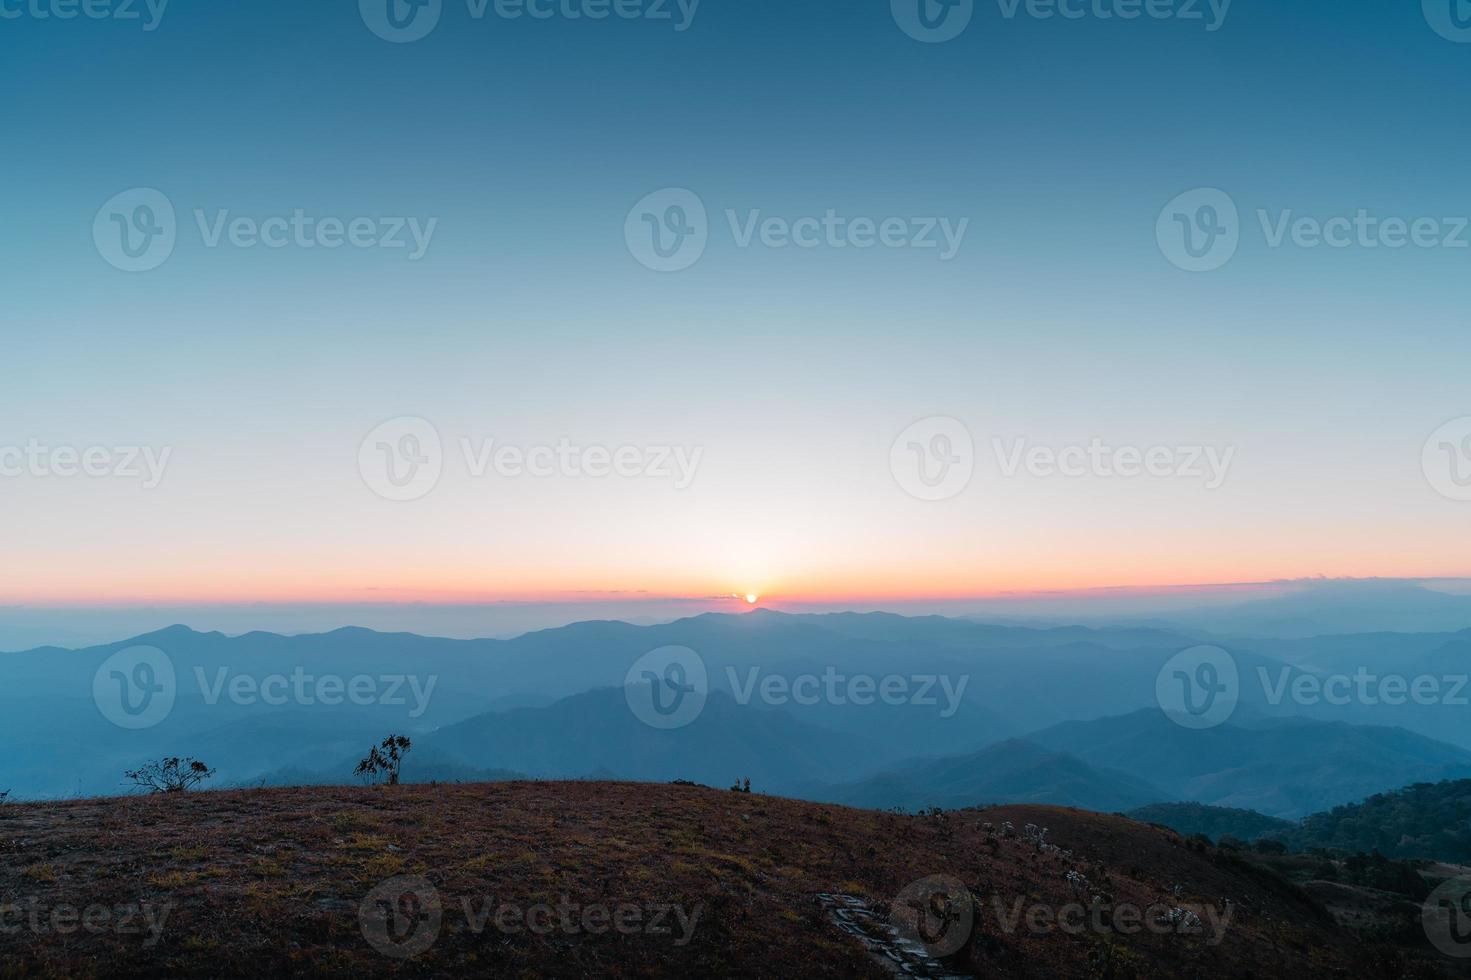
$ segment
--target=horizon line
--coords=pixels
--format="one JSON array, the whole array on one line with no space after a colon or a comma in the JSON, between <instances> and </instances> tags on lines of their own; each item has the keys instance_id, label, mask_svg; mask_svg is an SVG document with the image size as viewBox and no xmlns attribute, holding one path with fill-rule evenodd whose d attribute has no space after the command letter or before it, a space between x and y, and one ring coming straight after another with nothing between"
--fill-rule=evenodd
<instances>
[{"instance_id":1,"label":"horizon line","mask_svg":"<svg viewBox=\"0 0 1471 980\"><path fill-rule=\"evenodd\" d=\"M1437 584L1471 584L1471 575L1436 575L1428 576L1322 576L1219 582L1142 585L1106 585L1053 589L1026 589L947 593L885 593L840 595L757 593L757 603L748 603L744 590L717 594L662 593L646 590L586 590L540 595L459 596L453 595L374 598L359 595L325 598L257 597L196 597L0 598L0 611L35 609L147 609L165 607L287 607L308 609L348 606L430 608L524 607L621 603L740 603L741 607L810 606L987 602L1072 598L1160 598L1198 593L1359 584L1394 584L1432 587Z\"/></svg>"}]
</instances>

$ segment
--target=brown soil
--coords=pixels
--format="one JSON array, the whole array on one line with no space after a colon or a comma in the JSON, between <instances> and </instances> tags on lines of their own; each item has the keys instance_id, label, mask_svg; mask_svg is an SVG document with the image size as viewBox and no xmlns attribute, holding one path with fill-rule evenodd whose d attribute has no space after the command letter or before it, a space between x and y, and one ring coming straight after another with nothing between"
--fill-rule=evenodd
<instances>
[{"instance_id":1,"label":"brown soil","mask_svg":"<svg viewBox=\"0 0 1471 980\"><path fill-rule=\"evenodd\" d=\"M837 925L822 896L851 896L865 921L882 922L906 885L937 874L963 882L974 896L974 922L960 951L943 959L946 972L991 977L1307 977L1405 975L1397 952L1364 945L1297 889L1222 852L1190 844L1174 833L1115 817L1044 807L1009 807L909 817L699 787L592 782L254 790L16 805L0 808L0 976L633 976L876 977L892 975L893 964ZM1204 930L1121 932L1107 922L1119 907L1133 904L1155 918L1176 907L1224 911L1229 899L1232 916L1219 938ZM1102 926L1072 931L1005 923L1018 907L1049 917L1072 903L1106 909ZM1053 850L1022 838L1028 823L1046 826ZM1002 821L1014 823L1017 836L1002 836Z\"/></svg>"}]
</instances>

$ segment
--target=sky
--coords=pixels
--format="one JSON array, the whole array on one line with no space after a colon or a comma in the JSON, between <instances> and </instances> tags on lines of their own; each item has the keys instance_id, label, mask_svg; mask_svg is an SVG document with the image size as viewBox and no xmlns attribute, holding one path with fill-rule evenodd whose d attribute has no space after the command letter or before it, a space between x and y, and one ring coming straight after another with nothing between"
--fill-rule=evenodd
<instances>
[{"instance_id":1,"label":"sky","mask_svg":"<svg viewBox=\"0 0 1471 980\"><path fill-rule=\"evenodd\" d=\"M1311 576L1464 577L1471 506L1471 396L1467 392L1471 187L1465 180L1471 40L1445 4L1154 0L1161 17L1122 18L1131 0L1043 5L977 1L963 32L942 41L902 1L704 0L537 1L542 17L506 17L522 5L440 0L409 23L430 31L415 41L389 27L387 1L129 4L141 17L57 18L66 0L0 0L7 234L0 236L0 331L7 369L0 390L0 605L583 601L745 598L853 604L1033 591L1267 581ZM1341 248L1317 243L1312 227L1363 214ZM1422 243L1392 247L1394 221L1419 225Z\"/></svg>"}]
</instances>

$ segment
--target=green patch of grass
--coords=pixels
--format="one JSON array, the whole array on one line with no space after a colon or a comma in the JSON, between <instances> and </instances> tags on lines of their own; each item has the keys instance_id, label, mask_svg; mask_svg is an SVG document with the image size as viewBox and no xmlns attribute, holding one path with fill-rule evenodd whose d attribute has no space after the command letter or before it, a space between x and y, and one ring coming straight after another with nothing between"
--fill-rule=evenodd
<instances>
[{"instance_id":1,"label":"green patch of grass","mask_svg":"<svg viewBox=\"0 0 1471 980\"><path fill-rule=\"evenodd\" d=\"M44 883L55 883L59 877L58 869L54 866L49 864L38 864L26 867L22 872L23 876L29 880Z\"/></svg>"},{"instance_id":2,"label":"green patch of grass","mask_svg":"<svg viewBox=\"0 0 1471 980\"><path fill-rule=\"evenodd\" d=\"M370 852L386 851L390 844L389 840L381 836L355 833L345 839L339 846L346 850Z\"/></svg>"},{"instance_id":3,"label":"green patch of grass","mask_svg":"<svg viewBox=\"0 0 1471 980\"><path fill-rule=\"evenodd\" d=\"M205 847L175 847L170 852L171 861L182 863L187 862L193 863L203 861L209 852Z\"/></svg>"}]
</instances>

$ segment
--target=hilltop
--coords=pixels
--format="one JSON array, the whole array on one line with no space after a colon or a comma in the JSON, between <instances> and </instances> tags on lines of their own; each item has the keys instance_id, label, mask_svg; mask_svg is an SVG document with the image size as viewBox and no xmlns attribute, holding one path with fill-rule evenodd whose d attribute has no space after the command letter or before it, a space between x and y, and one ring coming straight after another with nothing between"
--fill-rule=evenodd
<instances>
[{"instance_id":1,"label":"hilltop","mask_svg":"<svg viewBox=\"0 0 1471 980\"><path fill-rule=\"evenodd\" d=\"M1293 886L1226 853L1125 818L1043 806L1013 806L906 816L691 786L595 782L273 789L10 805L0 809L0 902L23 927L6 938L0 975L432 976L465 971L491 975L736 976L887 976L870 949L905 960L911 975L1043 976L1405 976L1404 950L1365 946ZM973 892L974 928L942 923L940 934L960 950L940 963L893 943L882 925L908 885L931 876L947 876ZM1125 907L1138 907L1149 921L1173 914L1177 927L1124 934L1107 928ZM1079 900L1110 912L1075 934L1059 930L1052 916ZM86 907L108 926L58 933L47 913Z\"/></svg>"},{"instance_id":2,"label":"hilltop","mask_svg":"<svg viewBox=\"0 0 1471 980\"><path fill-rule=\"evenodd\" d=\"M1271 834L1295 850L1319 848L1347 852L1379 852L1389 858L1452 861L1462 864L1471 863L1471 779L1434 783L1417 783L1393 792L1373 795L1362 802L1336 807L1329 811L1309 815L1298 825Z\"/></svg>"},{"instance_id":3,"label":"hilltop","mask_svg":"<svg viewBox=\"0 0 1471 980\"><path fill-rule=\"evenodd\" d=\"M1284 821L1250 810L1217 807L1194 803L1151 804L1130 811L1125 815L1140 821L1164 825L1185 835L1202 834L1216 841L1228 835L1246 843L1268 838L1295 852L1322 851L1336 854L1375 853L1400 861L1442 861L1462 865L1471 864L1471 779L1416 783L1392 792L1376 794L1362 801L1311 814L1296 822Z\"/></svg>"},{"instance_id":4,"label":"hilltop","mask_svg":"<svg viewBox=\"0 0 1471 980\"><path fill-rule=\"evenodd\" d=\"M1297 827L1292 822L1268 816L1253 810L1212 806L1196 803L1156 803L1137 808L1125 814L1133 819L1148 823L1161 824L1187 836L1201 834L1213 840L1228 836L1249 842L1268 835L1281 836Z\"/></svg>"}]
</instances>

